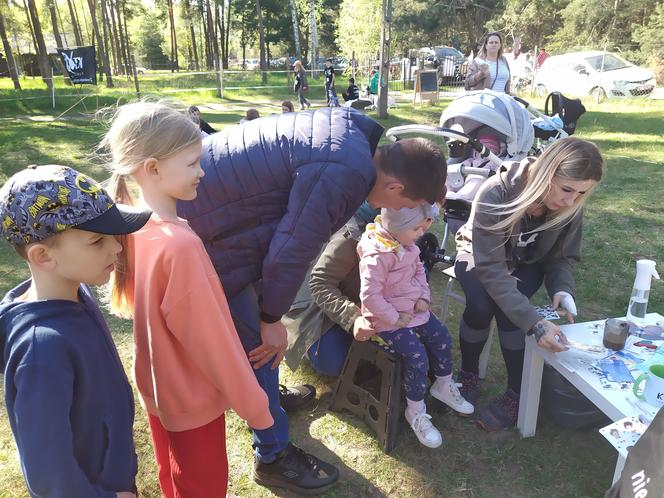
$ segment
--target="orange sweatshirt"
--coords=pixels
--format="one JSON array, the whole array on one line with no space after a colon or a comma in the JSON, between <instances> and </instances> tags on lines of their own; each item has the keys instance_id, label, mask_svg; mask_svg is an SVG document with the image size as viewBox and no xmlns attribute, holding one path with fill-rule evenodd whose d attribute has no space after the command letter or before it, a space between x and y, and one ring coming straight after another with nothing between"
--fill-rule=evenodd
<instances>
[{"instance_id":1,"label":"orange sweatshirt","mask_svg":"<svg viewBox=\"0 0 664 498\"><path fill-rule=\"evenodd\" d=\"M159 417L164 427L171 431L182 431L200 427L219 417L226 409L231 408L253 428L264 429L272 426L273 420L269 412L267 395L259 385L238 337L220 281L200 239L184 221L163 221L154 216L143 229L133 234L135 282L134 289L134 328L135 350L134 376L142 403L149 413Z\"/></svg>"}]
</instances>

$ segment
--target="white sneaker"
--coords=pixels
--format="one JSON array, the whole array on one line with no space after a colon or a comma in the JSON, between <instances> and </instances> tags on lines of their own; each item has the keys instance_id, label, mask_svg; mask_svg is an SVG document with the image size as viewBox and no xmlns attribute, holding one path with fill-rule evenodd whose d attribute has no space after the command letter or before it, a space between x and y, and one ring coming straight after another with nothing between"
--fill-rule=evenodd
<instances>
[{"instance_id":1,"label":"white sneaker","mask_svg":"<svg viewBox=\"0 0 664 498\"><path fill-rule=\"evenodd\" d=\"M424 412L415 413L414 415L409 412L411 411L406 409L405 416L421 444L430 448L435 448L440 447L443 441L441 433L438 430L431 422L431 416Z\"/></svg>"},{"instance_id":2,"label":"white sneaker","mask_svg":"<svg viewBox=\"0 0 664 498\"><path fill-rule=\"evenodd\" d=\"M436 380L430 388L430 392L433 397L449 406L457 412L464 415L471 415L474 411L474 406L463 398L458 389L461 384L458 384L452 381L447 382L443 382Z\"/></svg>"}]
</instances>

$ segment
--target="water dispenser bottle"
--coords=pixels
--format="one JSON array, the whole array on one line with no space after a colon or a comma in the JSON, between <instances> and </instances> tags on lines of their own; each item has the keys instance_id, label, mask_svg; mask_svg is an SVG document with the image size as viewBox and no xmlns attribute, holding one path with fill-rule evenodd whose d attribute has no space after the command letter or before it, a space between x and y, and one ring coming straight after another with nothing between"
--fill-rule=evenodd
<instances>
[{"instance_id":1,"label":"water dispenser bottle","mask_svg":"<svg viewBox=\"0 0 664 498\"><path fill-rule=\"evenodd\" d=\"M645 326L645 318L652 278L660 279L655 268L655 261L649 260L638 260L636 264L637 271L626 315L627 321L631 322L640 327Z\"/></svg>"}]
</instances>

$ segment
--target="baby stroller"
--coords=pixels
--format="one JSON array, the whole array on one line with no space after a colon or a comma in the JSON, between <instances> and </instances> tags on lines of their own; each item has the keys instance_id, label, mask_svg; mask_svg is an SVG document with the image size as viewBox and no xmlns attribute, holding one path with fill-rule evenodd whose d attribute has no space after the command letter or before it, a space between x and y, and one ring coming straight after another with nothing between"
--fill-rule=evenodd
<instances>
[{"instance_id":1,"label":"baby stroller","mask_svg":"<svg viewBox=\"0 0 664 498\"><path fill-rule=\"evenodd\" d=\"M444 210L445 231L441 244L432 232L425 234L419 242L423 261L428 271L438 262L454 263L454 257L445 255L445 249L449 239L469 218L472 201L483 182L497 171L503 161L518 161L528 156L539 156L545 148L556 140L573 134L576 129L576 121L586 111L580 100L567 98L557 92L550 94L545 101L545 113L541 112L520 98L488 90L469 92L457 98L442 113L439 127L420 125L407 125L390 128L385 135L395 141L410 135L422 135L430 137L443 137L449 150L446 204Z\"/></svg>"}]
</instances>

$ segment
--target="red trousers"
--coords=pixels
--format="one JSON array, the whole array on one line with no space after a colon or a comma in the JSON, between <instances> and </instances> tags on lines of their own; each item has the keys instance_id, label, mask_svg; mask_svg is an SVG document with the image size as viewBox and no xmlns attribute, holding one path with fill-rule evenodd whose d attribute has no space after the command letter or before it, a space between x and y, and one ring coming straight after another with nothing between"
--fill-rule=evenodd
<instances>
[{"instance_id":1,"label":"red trousers","mask_svg":"<svg viewBox=\"0 0 664 498\"><path fill-rule=\"evenodd\" d=\"M162 425L158 417L148 414L158 471L158 476L163 496L167 498L218 498L226 496L228 483L228 465L226 452L225 419L224 415L201 427L181 432L167 431Z\"/></svg>"}]
</instances>

